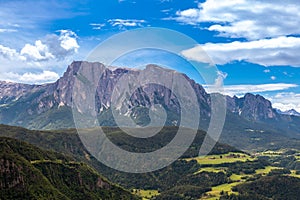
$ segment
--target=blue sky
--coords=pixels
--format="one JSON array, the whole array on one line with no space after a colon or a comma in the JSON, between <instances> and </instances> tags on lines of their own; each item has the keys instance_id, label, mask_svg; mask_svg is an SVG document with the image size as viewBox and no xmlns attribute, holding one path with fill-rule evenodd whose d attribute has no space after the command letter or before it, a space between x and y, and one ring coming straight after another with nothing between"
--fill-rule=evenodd
<instances>
[{"instance_id":1,"label":"blue sky","mask_svg":"<svg viewBox=\"0 0 300 200\"><path fill-rule=\"evenodd\" d=\"M185 0L103 0L95 1L89 0L67 1L50 0L44 1L25 0L19 1L12 0L8 1L0 0L0 80L39 84L54 81L60 77L72 61L85 59L89 52L100 43L115 34L128 30L145 27L159 27L171 29L182 33L194 39L199 44L181 53L188 60L202 62L202 58L198 56L200 51L204 50L217 66L224 84L225 94L241 96L247 92L263 95L272 101L275 107L285 110L294 108L300 112L300 55L300 5L298 0L279 1L263 0L207 0L203 1ZM178 61L179 70L187 73L193 78L197 79L192 69L182 67L186 61ZM170 55L162 54L155 58L162 60ZM151 58L151 53L144 51L144 56Z\"/></svg>"}]
</instances>

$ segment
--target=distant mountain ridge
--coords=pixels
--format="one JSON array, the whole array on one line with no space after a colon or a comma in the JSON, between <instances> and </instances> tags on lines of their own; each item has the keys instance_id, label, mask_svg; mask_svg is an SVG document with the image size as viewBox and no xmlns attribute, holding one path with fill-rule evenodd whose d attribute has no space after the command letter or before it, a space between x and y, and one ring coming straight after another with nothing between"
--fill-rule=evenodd
<instances>
[{"instance_id":1,"label":"distant mountain ridge","mask_svg":"<svg viewBox=\"0 0 300 200\"><path fill-rule=\"evenodd\" d=\"M285 111L281 111L280 109L276 109L279 114L288 115L296 116L300 116L300 113L298 112L294 109L289 110Z\"/></svg>"},{"instance_id":2,"label":"distant mountain ridge","mask_svg":"<svg viewBox=\"0 0 300 200\"><path fill-rule=\"evenodd\" d=\"M154 71L158 75L157 79L164 77L170 77L171 81L179 76L179 73L173 70L162 68L156 65L148 65L145 69L109 68L98 62L75 61L68 66L67 70L61 78L54 83L39 85L31 85L15 83L0 82L0 123L25 127L31 129L59 129L75 127L71 108L73 103L72 94L74 87L79 87L81 97L87 96L88 92L76 85L76 78L80 80L96 86L95 103L96 111L100 125L105 126L116 126L115 122L111 112L111 107L110 102L113 90L119 80L125 75L129 75L134 78L143 75L143 78L150 79ZM300 138L300 118L296 116L292 116L279 113L272 106L270 101L259 95L254 95L250 93L241 98L225 96L227 103L227 114L225 126L223 133L226 137L224 142L228 142L234 139L237 140L235 145L239 143L236 134L241 134L249 140L253 137L246 130L251 129L266 132L270 132L275 136L276 135ZM180 105L174 94L168 89L162 86L150 84L138 88L132 95L125 110L127 115L135 120L139 124L145 124L149 121L148 110L153 103L162 105L166 109L168 116L166 124L175 126L179 125L180 117ZM195 92L200 108L200 129L206 130L211 114L211 96L221 94L208 94L202 86L182 73ZM81 73L87 74L85 78ZM240 124L240 129L235 127Z\"/></svg>"},{"instance_id":3,"label":"distant mountain ridge","mask_svg":"<svg viewBox=\"0 0 300 200\"><path fill-rule=\"evenodd\" d=\"M16 102L22 100L28 100L25 98L31 98L30 106L23 108L22 112L26 112L30 116L44 113L51 109L56 109L63 106L72 107L72 91L75 78L80 67L82 69L86 68L89 70L99 68L104 72L98 81L92 84L98 84L96 96L98 113L110 107L110 100L111 94L116 83L123 74L138 74L142 71L146 74L153 70L161 71L158 73L165 73L166 76L174 76L175 71L166 69L153 65L149 65L143 70L132 70L123 68L117 68L113 69L107 68L101 63L92 63L80 61L74 61L60 79L54 83L41 85L31 85L15 83L0 82L0 107L1 105L0 116L3 111L12 109ZM251 120L277 119L279 116L272 106L270 102L261 96L257 95L247 94L241 98L227 96L227 106L230 111ZM205 116L209 115L210 109L210 95L205 91L203 87L184 75L195 91L200 105L201 105L201 114ZM160 91L164 94L155 98L163 100L156 100L170 109L179 106L171 92L164 88L147 86L141 89L144 90L152 90L151 93L155 91ZM140 95L131 101L131 106L143 105L148 107L150 103L144 91L140 91ZM14 119L6 120L4 117L0 118L0 122L3 122L14 125L21 125L27 127L29 125L20 122L15 115Z\"/></svg>"}]
</instances>

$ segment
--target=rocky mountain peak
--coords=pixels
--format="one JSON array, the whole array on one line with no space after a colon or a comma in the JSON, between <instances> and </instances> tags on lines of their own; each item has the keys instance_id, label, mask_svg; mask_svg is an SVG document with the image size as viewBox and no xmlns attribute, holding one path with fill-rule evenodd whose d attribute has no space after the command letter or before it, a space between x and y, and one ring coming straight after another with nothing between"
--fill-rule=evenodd
<instances>
[{"instance_id":1,"label":"rocky mountain peak","mask_svg":"<svg viewBox=\"0 0 300 200\"><path fill-rule=\"evenodd\" d=\"M111 99L113 91L117 88L117 95L121 95L124 90L122 84L126 86L126 77L133 80L143 83L147 82L152 83L157 83L163 79L168 83L167 85L151 84L143 84L132 93L126 109L131 110L135 117L139 113L145 114L145 110L140 107L148 108L155 104L160 104L171 113L175 115L180 113L180 106L173 92L165 86L171 86L175 83L178 87L182 87L182 84L178 84L177 77L183 77L195 91L200 108L200 116L206 118L210 118L211 100L211 95L206 92L204 88L186 75L170 69L166 69L154 64L147 65L144 69L134 69L119 67L109 67L97 62L75 61L68 66L66 71L61 78L54 83L42 85L30 85L14 83L0 82L0 122L5 123L11 123L15 125L21 125L28 127L27 122L23 120L25 116L30 116L34 120L34 116L47 115L48 112L60 112L58 109L62 107L70 109L73 104L73 98L74 86L81 98L85 98L91 90L86 90L84 84L88 83L94 87L95 95L92 100L96 108L95 112L100 115L107 111L111 106ZM252 121L262 121L270 119L280 119L279 114L272 107L271 102L259 95L255 95L248 93L243 97L239 98L235 96L231 97L227 96L227 109L231 112ZM23 101L16 101L21 98ZM120 85L120 80L123 81Z\"/></svg>"},{"instance_id":2,"label":"rocky mountain peak","mask_svg":"<svg viewBox=\"0 0 300 200\"><path fill-rule=\"evenodd\" d=\"M273 108L271 102L260 95L255 95L250 93L246 93L243 97L239 98L235 96L231 98L232 97L228 97L227 100L228 109L233 112L249 120L260 121L266 120L269 119L276 119L278 116L276 112Z\"/></svg>"}]
</instances>

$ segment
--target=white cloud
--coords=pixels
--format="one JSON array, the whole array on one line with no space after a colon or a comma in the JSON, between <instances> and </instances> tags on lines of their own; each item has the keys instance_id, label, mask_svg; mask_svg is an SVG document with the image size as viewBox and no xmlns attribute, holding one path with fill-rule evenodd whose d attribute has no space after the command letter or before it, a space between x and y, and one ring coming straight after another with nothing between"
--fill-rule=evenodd
<instances>
[{"instance_id":1,"label":"white cloud","mask_svg":"<svg viewBox=\"0 0 300 200\"><path fill-rule=\"evenodd\" d=\"M17 32L17 30L16 29L4 28L0 28L0 33L11 32Z\"/></svg>"},{"instance_id":2,"label":"white cloud","mask_svg":"<svg viewBox=\"0 0 300 200\"><path fill-rule=\"evenodd\" d=\"M49 34L42 38L37 40L33 43L28 43L23 46L20 50L14 49L6 46L0 45L0 80L7 80L16 82L29 83L38 83L53 82L58 78L58 74L52 71L60 71L59 69L63 68L69 64L74 58L73 56L77 53L79 46L77 42L77 37L75 33L69 30L61 30L56 34ZM41 73L32 73L40 70Z\"/></svg>"},{"instance_id":3,"label":"white cloud","mask_svg":"<svg viewBox=\"0 0 300 200\"><path fill-rule=\"evenodd\" d=\"M29 64L35 64L40 66L42 62L54 60L56 61L66 59L67 57L77 53L79 46L77 42L77 37L75 33L71 31L67 30L60 30L60 35L52 34L48 35L41 40L36 40L34 44L25 44L23 48L19 52L15 49L14 49L0 45L0 56L5 59L17 61L23 61Z\"/></svg>"},{"instance_id":4,"label":"white cloud","mask_svg":"<svg viewBox=\"0 0 300 200\"><path fill-rule=\"evenodd\" d=\"M27 44L24 46L20 53L21 56L25 56L26 58L26 60L41 61L55 58L53 54L49 52L48 47L39 40L38 39L35 43L35 45Z\"/></svg>"},{"instance_id":5,"label":"white cloud","mask_svg":"<svg viewBox=\"0 0 300 200\"><path fill-rule=\"evenodd\" d=\"M273 108L276 108L282 111L288 111L293 109L300 113L300 104L295 104L289 103L285 104L281 103L274 103L272 104Z\"/></svg>"},{"instance_id":6,"label":"white cloud","mask_svg":"<svg viewBox=\"0 0 300 200\"><path fill-rule=\"evenodd\" d=\"M19 60L20 58L20 56L18 52L14 49L12 49L8 47L6 47L2 45L0 45L0 56L6 59L11 60L15 60L15 59Z\"/></svg>"},{"instance_id":7,"label":"white cloud","mask_svg":"<svg viewBox=\"0 0 300 200\"><path fill-rule=\"evenodd\" d=\"M13 82L23 83L38 84L47 83L56 81L59 77L60 76L56 73L51 71L44 71L40 73L32 73L28 72L23 74L21 74L10 72L1 74L0 78L3 80Z\"/></svg>"},{"instance_id":8,"label":"white cloud","mask_svg":"<svg viewBox=\"0 0 300 200\"><path fill-rule=\"evenodd\" d=\"M92 29L95 30L100 30L106 25L103 23L91 23L88 25L92 26Z\"/></svg>"},{"instance_id":9,"label":"white cloud","mask_svg":"<svg viewBox=\"0 0 300 200\"><path fill-rule=\"evenodd\" d=\"M223 85L224 78L225 80L228 74L224 72L220 71L217 71L217 77L215 81L215 87L222 87Z\"/></svg>"},{"instance_id":10,"label":"white cloud","mask_svg":"<svg viewBox=\"0 0 300 200\"><path fill-rule=\"evenodd\" d=\"M269 77L272 79L270 80L276 80L276 77L274 76Z\"/></svg>"},{"instance_id":11,"label":"white cloud","mask_svg":"<svg viewBox=\"0 0 300 200\"><path fill-rule=\"evenodd\" d=\"M227 85L223 86L223 91L217 90L218 91L213 90L216 88L214 87L208 86L204 86L208 93L220 92L226 95L232 96L236 95L237 96L245 95L243 94L250 93L266 92L275 91L279 91L297 87L299 86L295 84L277 83L275 84L269 84L249 85Z\"/></svg>"},{"instance_id":12,"label":"white cloud","mask_svg":"<svg viewBox=\"0 0 300 200\"><path fill-rule=\"evenodd\" d=\"M300 58L298 52L300 52L300 38L296 37L290 37L282 36L275 38L267 39L263 39L255 41L247 41L245 42L237 41L229 43L208 43L201 45L195 47L184 51L182 53L185 57L189 59L207 63L207 59L203 59L202 54L203 50L209 55L215 64L224 64L229 63L235 61L245 61L258 64L265 66L278 66L283 65L300 66Z\"/></svg>"},{"instance_id":13,"label":"white cloud","mask_svg":"<svg viewBox=\"0 0 300 200\"><path fill-rule=\"evenodd\" d=\"M211 24L206 28L211 31L217 31L222 36L234 38L245 38L252 40L285 35L300 34L300 5L298 0L281 1L259 0L254 1L252 0L207 0L204 2L198 4L198 8L192 8L176 12L177 15L176 20L188 24L197 24L207 22Z\"/></svg>"},{"instance_id":14,"label":"white cloud","mask_svg":"<svg viewBox=\"0 0 300 200\"><path fill-rule=\"evenodd\" d=\"M266 69L262 72L267 73L269 73L272 72L268 69Z\"/></svg>"},{"instance_id":15,"label":"white cloud","mask_svg":"<svg viewBox=\"0 0 300 200\"><path fill-rule=\"evenodd\" d=\"M61 33L59 37L60 45L63 48L67 51L72 51L77 52L79 46L76 39L77 35L72 31L66 30L60 30L60 34Z\"/></svg>"},{"instance_id":16,"label":"white cloud","mask_svg":"<svg viewBox=\"0 0 300 200\"><path fill-rule=\"evenodd\" d=\"M142 27L145 22L146 24L146 21L145 20L129 19L111 19L107 21L113 26L118 26L119 28L130 27Z\"/></svg>"},{"instance_id":17,"label":"white cloud","mask_svg":"<svg viewBox=\"0 0 300 200\"><path fill-rule=\"evenodd\" d=\"M204 85L205 90L209 93L216 93L216 92L231 96L243 96L247 93L260 93L267 92L282 91L290 89L299 87L299 85L295 84L279 83L275 83L277 84L270 84L248 85L226 85L222 87L224 88L217 88L213 86ZM300 94L299 94L292 92L280 92L275 95L266 94L264 95L267 99L271 101L274 108L277 108L283 111L294 109L299 112L300 112Z\"/></svg>"},{"instance_id":18,"label":"white cloud","mask_svg":"<svg viewBox=\"0 0 300 200\"><path fill-rule=\"evenodd\" d=\"M300 95L299 93L289 92L282 92L268 98L272 101L273 105L273 107L277 108L283 111L285 111L289 110L294 109L299 112L300 112Z\"/></svg>"}]
</instances>

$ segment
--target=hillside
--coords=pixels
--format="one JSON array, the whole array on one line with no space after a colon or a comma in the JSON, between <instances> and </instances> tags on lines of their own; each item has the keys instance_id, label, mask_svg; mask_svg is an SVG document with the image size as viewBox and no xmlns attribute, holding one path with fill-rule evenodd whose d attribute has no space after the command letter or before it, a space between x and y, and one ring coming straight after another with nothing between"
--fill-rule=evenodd
<instances>
[{"instance_id":1,"label":"hillside","mask_svg":"<svg viewBox=\"0 0 300 200\"><path fill-rule=\"evenodd\" d=\"M180 78L185 79L195 92L200 109L199 129L207 130L211 115L212 97L222 99L227 102L227 110L224 128L222 132L220 141L240 149L251 151L258 149L282 147L289 145L294 148L299 145L292 140L299 137L300 117L280 114L273 108L271 102L259 95L247 94L242 98L225 96L218 94L208 94L203 87L185 75L172 70L162 68L156 65L149 65L144 69L140 70L123 68L110 68L100 63L95 63L80 61L75 61L69 65L67 70L57 82L43 85L30 85L4 82L0 82L0 123L25 127L31 129L57 130L75 127L72 111L72 107L79 112L88 108L85 103L74 108L74 91L79 90L80 94L76 98L86 97L90 95L86 88L89 84L94 85L95 93L91 100L95 106L95 111L87 112L87 114L95 112L100 126L117 126L113 115L114 111L111 98L114 90L118 91L115 95L122 96L123 87L130 83L125 80L129 76L139 81L149 80L158 82L165 77L169 77L170 84ZM178 126L181 122L181 106L178 99L168 88L155 84L147 84L134 91L126 101L128 105L119 104L114 106L123 111L121 115L123 120L132 120L139 125L146 125L150 124L149 109L155 104L160 104L166 111L166 119L165 126ZM183 97L183 100L190 103L188 113L192 112L195 106L188 95ZM194 124L194 115L189 116L185 124ZM79 103L86 100L78 99ZM120 86L119 81L123 81Z\"/></svg>"},{"instance_id":2,"label":"hillside","mask_svg":"<svg viewBox=\"0 0 300 200\"><path fill-rule=\"evenodd\" d=\"M222 199L244 199L259 200L268 199L281 200L279 199L292 200L299 199L300 191L299 186L300 188L300 180L299 178L283 176L273 176L269 177L264 177L255 181L241 185L236 186L233 190L239 193L239 195L233 195L230 197L226 197L226 194Z\"/></svg>"},{"instance_id":3,"label":"hillside","mask_svg":"<svg viewBox=\"0 0 300 200\"><path fill-rule=\"evenodd\" d=\"M249 155L228 145L217 143L210 155L203 157L198 156L199 147L203 141L206 132L199 131L193 143L188 151L179 159L169 166L154 172L138 174L127 173L118 171L105 166L90 155L82 144L75 130L71 129L67 130L51 131L34 131L18 127L14 127L1 125L0 130L1 136L5 136L20 139L49 150L53 150L63 153L64 156L58 153L51 153L43 154L39 152L49 152L35 148L34 153L26 150L18 151L18 145L13 146L15 150L9 150L5 155L12 151L17 152L27 160L30 160L29 165L33 166L37 173L42 173L50 183L48 184L58 185L62 194L67 191L70 195L75 187L78 190L77 184L66 187L59 177L64 177L68 180L72 180L72 183L76 183L76 179L70 175L75 169L83 174L88 172L99 173L103 175L113 182L125 187L133 193L148 199L205 199L215 197L220 199L222 192L224 199L227 194L236 194L234 191L234 186L241 185L260 179L267 175L271 176L280 174L291 173L285 175L298 177L297 173L300 169L300 165L296 165L299 158L300 150L265 151L255 155ZM106 133L111 140L119 145L125 150L145 152L156 149L165 144L172 139L176 131L176 127L166 127L157 135L156 139L149 140L143 140L126 136L119 129L110 127L105 128ZM90 178L86 181L88 186L96 179ZM87 163L98 171L96 172L83 163ZM288 169L290 170L277 171L277 169ZM84 194L90 194L88 188ZM9 141L12 139L5 139Z\"/></svg>"},{"instance_id":4,"label":"hillside","mask_svg":"<svg viewBox=\"0 0 300 200\"><path fill-rule=\"evenodd\" d=\"M0 199L10 200L17 199L55 199L59 200L78 199L133 199L138 199L123 189L111 183L101 176L92 168L86 164L81 162L77 162L73 159L64 155L50 151L46 151L24 142L10 138L0 137Z\"/></svg>"}]
</instances>

